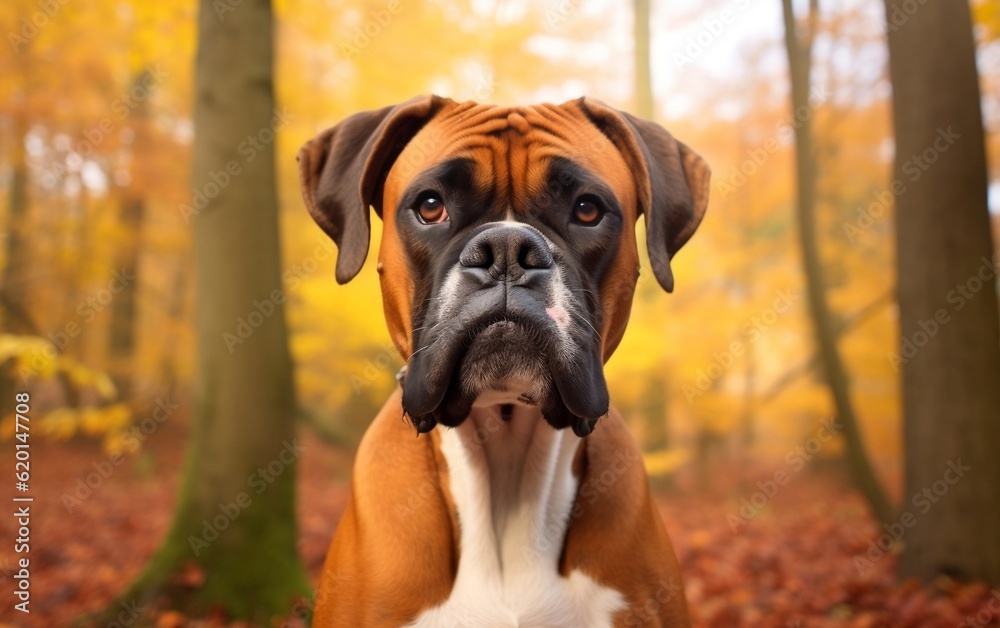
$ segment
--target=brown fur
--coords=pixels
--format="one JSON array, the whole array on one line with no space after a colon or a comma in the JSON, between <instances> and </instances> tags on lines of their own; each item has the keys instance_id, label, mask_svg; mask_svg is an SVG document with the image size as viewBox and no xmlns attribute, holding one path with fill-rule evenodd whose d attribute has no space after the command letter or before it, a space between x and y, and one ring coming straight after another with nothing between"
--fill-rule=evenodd
<instances>
[{"instance_id":1,"label":"brown fur","mask_svg":"<svg viewBox=\"0 0 1000 628\"><path fill-rule=\"evenodd\" d=\"M357 626L401 626L415 619L423 611L447 600L457 568L459 550L457 513L448 488L447 467L440 452L437 434L415 438L412 427L403 419L398 390L380 411L362 441L356 458L351 500L339 524L321 576L314 625L350 628ZM559 571L565 576L577 568L601 584L622 592L631 607L615 617L615 626L687 626L689 621L681 584L681 576L669 538L650 495L640 452L620 415L614 409L583 442L574 468L580 472L580 491L571 518ZM615 546L636 548L636 552L607 552L610 538ZM373 566L388 563L394 567L382 573ZM391 561L375 559L375 553L391 557Z\"/></svg>"},{"instance_id":2,"label":"brown fur","mask_svg":"<svg viewBox=\"0 0 1000 628\"><path fill-rule=\"evenodd\" d=\"M567 155L599 175L614 190L627 216L618 254L601 285L603 356L607 361L624 335L639 266L634 226L641 213L646 217L648 247L658 281L669 291L674 283L668 260L695 230L707 206L708 168L696 154L657 126L616 111L592 99L532 107L498 107L423 96L395 108L357 116L308 143L299 154L304 194L311 213L342 249L336 276L343 283L358 271L368 248L353 240L368 234L368 204L373 204L385 223L378 260L385 316L393 342L404 359L412 352L413 277L394 225L396 200L415 175L448 157L470 156L494 174L515 215L523 213L530 198L542 191L550 159ZM316 626L400 626L448 598L456 573L459 554L459 523L437 432L415 438L413 428L402 416L400 391L391 396L365 434L356 458L351 500L338 527L321 578L314 621ZM614 409L584 441L573 464L581 485L567 534L559 571L565 575L576 569L623 594L631 607L615 616L615 626L688 626L689 621L674 552L652 500L639 448ZM381 191L372 186L383 165L388 171Z\"/></svg>"},{"instance_id":3,"label":"brown fur","mask_svg":"<svg viewBox=\"0 0 1000 628\"><path fill-rule=\"evenodd\" d=\"M412 620L421 610L441 603L448 597L457 568L458 549L454 507L447 492L447 473L434 436L416 438L413 429L402 417L401 394L398 390L386 403L363 437L355 462L351 500L339 524L322 572L313 625L352 628L360 626L400 626ZM377 559L379 553L392 559Z\"/></svg>"},{"instance_id":4,"label":"brown fur","mask_svg":"<svg viewBox=\"0 0 1000 628\"><path fill-rule=\"evenodd\" d=\"M566 540L560 569L564 576L578 569L599 583L622 592L629 607L614 617L615 626L681 627L690 625L680 572L671 543L649 491L647 477L638 446L618 412L612 408L610 414L599 422L596 430L583 441L583 473ZM608 551L608 547L630 548L630 551Z\"/></svg>"}]
</instances>

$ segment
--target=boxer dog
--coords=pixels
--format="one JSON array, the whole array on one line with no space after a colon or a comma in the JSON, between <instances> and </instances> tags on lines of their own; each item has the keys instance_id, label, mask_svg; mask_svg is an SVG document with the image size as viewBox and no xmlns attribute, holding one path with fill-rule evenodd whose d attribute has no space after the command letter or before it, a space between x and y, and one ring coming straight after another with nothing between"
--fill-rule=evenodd
<instances>
[{"instance_id":1,"label":"boxer dog","mask_svg":"<svg viewBox=\"0 0 1000 628\"><path fill-rule=\"evenodd\" d=\"M675 284L669 261L695 231L707 207L710 172L703 159L660 127L586 97L556 106L501 107L424 95L397 106L355 114L307 143L298 154L302 192L309 213L338 246L335 278L343 284L359 273L369 249L371 206L384 224L377 258L384 312L393 343L406 362L400 384L365 433L355 461L351 498L339 524L320 579L314 626L541 627L688 626L689 620L675 555L650 493L640 452L619 414L610 406L603 368L624 334L640 266L634 225L644 216L648 255L657 281L669 293Z\"/></svg>"}]
</instances>

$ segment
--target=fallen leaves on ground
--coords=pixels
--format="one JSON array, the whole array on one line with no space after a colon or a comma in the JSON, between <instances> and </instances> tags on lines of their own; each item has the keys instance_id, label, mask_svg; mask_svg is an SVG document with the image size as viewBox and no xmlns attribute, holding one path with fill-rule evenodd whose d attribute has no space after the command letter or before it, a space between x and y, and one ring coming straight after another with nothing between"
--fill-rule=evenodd
<instances>
[{"instance_id":1,"label":"fallen leaves on ground","mask_svg":"<svg viewBox=\"0 0 1000 628\"><path fill-rule=\"evenodd\" d=\"M840 626L871 628L882 626L972 628L1000 625L1000 592L980 583L966 584L943 578L929 585L896 581L898 542L884 552L873 545L884 531L870 518L861 497L839 480L803 472L764 501L754 481L767 472L730 470L744 482L725 489L680 485L656 497L681 563L686 593L696 626L709 627L758 626L785 628ZM5 601L0 612L0 626L64 626L106 607L144 566L169 525L183 455L183 434L180 428L161 430L143 454L122 464L70 512L62 500L103 456L99 446L83 442L46 443L33 448L32 567L30 620ZM306 447L299 475L299 548L312 582L317 581L328 544L348 496L349 455L304 434ZM174 611L164 611L155 620L160 628L192 625L189 619ZM10 546L0 549L6 591L10 591L15 557ZM15 533L12 517L0 518L0 534L9 539ZM205 627L227 625L219 614L196 624ZM204 575L193 571L181 575L195 587Z\"/></svg>"}]
</instances>

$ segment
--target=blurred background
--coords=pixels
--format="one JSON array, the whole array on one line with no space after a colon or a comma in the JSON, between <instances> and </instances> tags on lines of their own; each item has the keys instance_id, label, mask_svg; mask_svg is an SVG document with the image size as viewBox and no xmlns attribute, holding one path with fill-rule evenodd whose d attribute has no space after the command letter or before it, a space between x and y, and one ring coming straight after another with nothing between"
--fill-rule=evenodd
<instances>
[{"instance_id":1,"label":"blurred background","mask_svg":"<svg viewBox=\"0 0 1000 628\"><path fill-rule=\"evenodd\" d=\"M954 625L997 602L976 626L998 622L997 565L951 581L896 569L905 541L889 533L917 487L905 480L901 334L894 183L917 181L924 165L898 162L887 36L925 8L918 0L899 3L903 24L887 23L886 6L876 2L687 1L523 0L275 0L272 133L256 133L237 149L240 163L273 153L280 268L295 400L287 417L305 448L298 473L297 546L308 580L313 584L347 492L351 456L368 423L396 384L393 376L402 364L385 330L373 253L358 277L343 287L334 282L335 248L308 215L301 200L294 154L305 141L354 112L394 104L421 93L505 104L560 102L587 94L661 124L705 158L714 170L710 204L703 225L674 261L675 292L663 294L645 260L627 334L606 368L613 401L635 432L688 579L688 593L698 625ZM32 571L34 625L57 625L113 605L157 550L175 515L185 449L198 418L198 335L194 227L225 159L194 172L198 5L194 2L147 3L94 0L7 0L0 13L0 274L3 460L14 466L14 393L29 391L36 505ZM987 164L989 214L981 224L1000 242L1000 7L995 0L972 0L970 6ZM160 626L182 625L195 614L218 624L260 616L220 604L172 605L172 593L158 600ZM257 1L203 2L201 16L233 29ZM170 582L175 589L203 589L214 569L191 555ZM16 588L17 556L4 534L3 581ZM213 77L239 73L238 61L218 54ZM309 593L304 591L288 622L308 621ZM17 626L31 624L6 601L0 619ZM776 497L769 487L779 471L792 476ZM947 128L933 160L947 160ZM803 142L810 142L811 168L798 159ZM789 58L802 72L793 95ZM235 311L249 318L257 305L248 301ZM239 315L222 324L239 337ZM810 300L810 285L821 287L822 303ZM997 289L995 266L986 291ZM381 234L373 220L373 249Z\"/></svg>"}]
</instances>

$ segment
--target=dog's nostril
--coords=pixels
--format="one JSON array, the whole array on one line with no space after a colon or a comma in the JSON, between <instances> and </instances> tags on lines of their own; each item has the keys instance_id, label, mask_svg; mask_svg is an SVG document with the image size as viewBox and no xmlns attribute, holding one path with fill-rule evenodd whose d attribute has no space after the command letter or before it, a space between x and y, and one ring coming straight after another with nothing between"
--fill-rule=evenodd
<instances>
[{"instance_id":1,"label":"dog's nostril","mask_svg":"<svg viewBox=\"0 0 1000 628\"><path fill-rule=\"evenodd\" d=\"M537 243L529 242L524 242L521 246L517 259L519 265L525 269L540 269L549 268L552 264L552 258L546 247L540 248Z\"/></svg>"},{"instance_id":2,"label":"dog's nostril","mask_svg":"<svg viewBox=\"0 0 1000 628\"><path fill-rule=\"evenodd\" d=\"M463 250L459 260L462 266L469 268L490 268L494 263L494 256L492 247L488 241L482 240L472 243Z\"/></svg>"},{"instance_id":3,"label":"dog's nostril","mask_svg":"<svg viewBox=\"0 0 1000 628\"><path fill-rule=\"evenodd\" d=\"M526 228L495 227L480 232L466 245L460 256L459 261L466 269L486 269L494 279L507 275L515 279L520 278L526 270L551 268L554 262L547 243L541 235Z\"/></svg>"}]
</instances>

